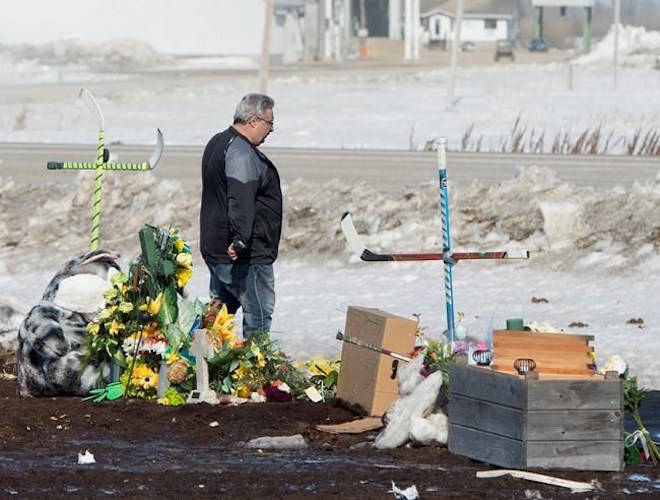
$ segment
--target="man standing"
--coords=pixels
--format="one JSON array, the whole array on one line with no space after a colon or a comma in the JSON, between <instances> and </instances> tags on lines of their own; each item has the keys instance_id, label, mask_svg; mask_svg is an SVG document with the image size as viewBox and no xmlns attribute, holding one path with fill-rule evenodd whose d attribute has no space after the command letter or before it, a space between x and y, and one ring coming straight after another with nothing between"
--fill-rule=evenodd
<instances>
[{"instance_id":1,"label":"man standing","mask_svg":"<svg viewBox=\"0 0 660 500\"><path fill-rule=\"evenodd\" d=\"M275 301L273 263L277 256L282 224L282 197L279 175L273 163L257 148L273 130L274 118L273 112L274 100L263 94L248 94L238 103L234 116L233 126L215 135L207 144L202 159L202 197L200 219L200 240L201 252L210 272L210 295L226 303L229 313L235 313L239 306L243 308L243 335L270 330Z\"/></svg>"}]
</instances>

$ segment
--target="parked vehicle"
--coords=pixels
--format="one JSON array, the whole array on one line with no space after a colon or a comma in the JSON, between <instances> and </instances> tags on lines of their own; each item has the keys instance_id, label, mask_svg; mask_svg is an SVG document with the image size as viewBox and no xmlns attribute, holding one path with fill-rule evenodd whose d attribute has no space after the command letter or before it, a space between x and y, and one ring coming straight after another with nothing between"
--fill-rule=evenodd
<instances>
[{"instance_id":1,"label":"parked vehicle","mask_svg":"<svg viewBox=\"0 0 660 500\"><path fill-rule=\"evenodd\" d=\"M476 47L474 42L470 41L465 41L460 44L461 51L465 52L469 52L474 51Z\"/></svg>"},{"instance_id":2,"label":"parked vehicle","mask_svg":"<svg viewBox=\"0 0 660 500\"><path fill-rule=\"evenodd\" d=\"M506 39L496 40L495 56L494 59L497 63L502 57L507 57L514 61L515 57L513 47L514 45L512 40Z\"/></svg>"},{"instance_id":3,"label":"parked vehicle","mask_svg":"<svg viewBox=\"0 0 660 500\"><path fill-rule=\"evenodd\" d=\"M542 39L538 38L535 38L530 42L528 46L528 50L531 52L546 52L548 49L546 42Z\"/></svg>"}]
</instances>

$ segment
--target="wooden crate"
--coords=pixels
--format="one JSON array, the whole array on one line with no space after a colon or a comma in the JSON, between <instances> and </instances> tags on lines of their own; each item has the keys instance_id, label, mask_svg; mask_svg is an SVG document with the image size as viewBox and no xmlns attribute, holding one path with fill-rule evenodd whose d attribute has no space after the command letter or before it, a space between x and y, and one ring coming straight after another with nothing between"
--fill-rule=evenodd
<instances>
[{"instance_id":1,"label":"wooden crate","mask_svg":"<svg viewBox=\"0 0 660 500\"><path fill-rule=\"evenodd\" d=\"M493 332L493 353L494 357L491 367L495 370L502 372L516 374L513 364L517 358L532 358L536 364L535 371L541 375L564 375L577 378L590 378L594 375L593 342L595 337L588 335L579 335L564 333L545 333L524 331L501 330Z\"/></svg>"},{"instance_id":2,"label":"wooden crate","mask_svg":"<svg viewBox=\"0 0 660 500\"><path fill-rule=\"evenodd\" d=\"M449 422L448 448L450 452L502 467L520 469L541 468L614 471L623 470L623 404L622 385L620 379L606 380L596 376L592 380L578 379L546 379L535 380L499 372L486 368L453 364L450 374Z\"/></svg>"}]
</instances>

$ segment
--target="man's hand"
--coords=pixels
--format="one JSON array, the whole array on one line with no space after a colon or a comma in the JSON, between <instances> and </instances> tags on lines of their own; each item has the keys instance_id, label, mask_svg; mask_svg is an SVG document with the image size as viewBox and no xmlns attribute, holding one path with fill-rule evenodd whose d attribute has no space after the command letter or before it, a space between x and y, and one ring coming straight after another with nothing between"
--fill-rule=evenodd
<instances>
[{"instance_id":1,"label":"man's hand","mask_svg":"<svg viewBox=\"0 0 660 500\"><path fill-rule=\"evenodd\" d=\"M233 242L228 248L227 253L230 258L232 261L236 261L238 257L238 255L235 248Z\"/></svg>"}]
</instances>

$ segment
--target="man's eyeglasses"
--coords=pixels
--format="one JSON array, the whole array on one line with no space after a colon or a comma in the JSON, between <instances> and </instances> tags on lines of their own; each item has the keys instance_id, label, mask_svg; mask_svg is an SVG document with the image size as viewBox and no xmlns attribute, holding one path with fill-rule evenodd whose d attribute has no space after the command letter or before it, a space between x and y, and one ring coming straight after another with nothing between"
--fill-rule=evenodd
<instances>
[{"instance_id":1,"label":"man's eyeglasses","mask_svg":"<svg viewBox=\"0 0 660 500\"><path fill-rule=\"evenodd\" d=\"M260 120L268 124L270 128L270 129L274 129L274 120L267 120L264 118L260 117L256 117L257 120Z\"/></svg>"}]
</instances>

